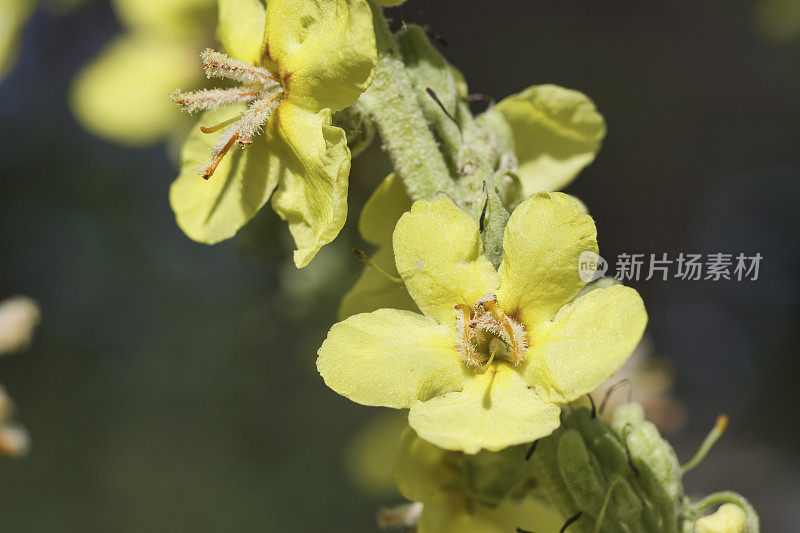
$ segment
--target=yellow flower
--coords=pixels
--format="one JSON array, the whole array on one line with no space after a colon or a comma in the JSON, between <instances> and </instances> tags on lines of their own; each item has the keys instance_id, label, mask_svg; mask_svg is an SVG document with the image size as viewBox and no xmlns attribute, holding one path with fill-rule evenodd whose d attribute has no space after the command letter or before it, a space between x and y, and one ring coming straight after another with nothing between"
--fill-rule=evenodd
<instances>
[{"instance_id":1,"label":"yellow flower","mask_svg":"<svg viewBox=\"0 0 800 533\"><path fill-rule=\"evenodd\" d=\"M40 319L40 310L35 301L26 297L14 297L0 302L0 357L27 348L30 343L34 330ZM13 403L0 385L0 455L16 457L26 454L29 444L29 438L25 429L10 420L14 410Z\"/></svg>"},{"instance_id":2,"label":"yellow flower","mask_svg":"<svg viewBox=\"0 0 800 533\"><path fill-rule=\"evenodd\" d=\"M0 386L0 456L18 457L23 455L28 451L29 445L29 437L27 431L20 425L9 420L14 409L13 404L2 386Z\"/></svg>"},{"instance_id":3,"label":"yellow flower","mask_svg":"<svg viewBox=\"0 0 800 533\"><path fill-rule=\"evenodd\" d=\"M123 144L137 146L152 144L172 135L184 135L188 124L186 119L166 96L178 87L197 87L203 82L200 73L195 67L196 54L212 37L214 17L214 0L116 0L112 4L127 31L106 46L95 59L77 74L70 92L70 103L72 111L83 126L96 135Z\"/></svg>"},{"instance_id":4,"label":"yellow flower","mask_svg":"<svg viewBox=\"0 0 800 533\"><path fill-rule=\"evenodd\" d=\"M209 109L200 120L208 126L192 132L183 147L181 173L171 188L170 199L179 224L190 238L210 244L232 237L272 196L272 206L280 217L287 221L298 248L293 257L298 268L306 265L323 245L331 241L343 226L347 212L347 195L350 158L344 131L331 125L331 114L352 104L371 83L377 56L370 8L365 0L270 0L264 14L265 29L263 33L242 35L242 28L251 28L254 15L263 11L258 0L239 0L235 11L221 11L219 36L234 58L208 49L202 55L207 76L230 78L243 84L237 87L176 94L172 98L189 111ZM225 158L227 152L237 144L247 149ZM224 130L219 140L205 133Z\"/></svg>"},{"instance_id":5,"label":"yellow flower","mask_svg":"<svg viewBox=\"0 0 800 533\"><path fill-rule=\"evenodd\" d=\"M393 173L382 182L366 202L361 212L358 225L359 233L365 241L379 248L370 258L371 262L384 272L397 277L393 251L391 245L394 228L400 217L411 208L412 203L399 176ZM417 311L418 309L403 285L395 282L375 268L366 266L359 278L342 300L338 313L341 319L363 312L370 312L384 307Z\"/></svg>"},{"instance_id":6,"label":"yellow flower","mask_svg":"<svg viewBox=\"0 0 800 533\"><path fill-rule=\"evenodd\" d=\"M557 531L565 521L552 506L528 494L532 478L529 463L525 460L526 446L510 448L499 453L484 452L476 455L465 455L457 452L442 450L417 437L413 431L407 429L400 439L392 470L395 482L405 498L424 504L417 525L417 533L506 533L522 529L526 531Z\"/></svg>"},{"instance_id":7,"label":"yellow flower","mask_svg":"<svg viewBox=\"0 0 800 533\"><path fill-rule=\"evenodd\" d=\"M358 403L410 409L409 422L419 436L441 447L475 453L482 449L495 450L545 437L559 426L559 403L570 402L593 390L620 367L640 339L647 320L642 300L634 290L620 285L593 290L575 299L584 284L578 273L579 256L586 251L597 252L596 231L591 217L580 213L577 203L567 195L540 193L520 204L511 215L503 239L504 258L497 271L485 256L477 222L447 199L416 202L396 225L393 240L397 269L422 314L390 309L355 315L333 326L319 351L317 368L330 388Z\"/></svg>"},{"instance_id":8,"label":"yellow flower","mask_svg":"<svg viewBox=\"0 0 800 533\"><path fill-rule=\"evenodd\" d=\"M760 34L774 44L781 45L786 45L800 37L800 4L795 0L761 0L755 4L755 20Z\"/></svg>"},{"instance_id":9,"label":"yellow flower","mask_svg":"<svg viewBox=\"0 0 800 533\"><path fill-rule=\"evenodd\" d=\"M541 191L555 191L563 188L571 182L581 170L594 160L606 132L605 122L590 99L580 92L552 85L531 86L524 91L506 98L497 105L497 109L505 116L514 134L515 151L518 161L518 173L525 197Z\"/></svg>"},{"instance_id":10,"label":"yellow flower","mask_svg":"<svg viewBox=\"0 0 800 533\"><path fill-rule=\"evenodd\" d=\"M370 258L371 264L378 267L366 266L361 275L343 298L338 311L339 318L344 319L355 314L372 311L382 308L405 309L418 312L417 307L402 284L396 283L382 272L393 276L397 275L392 247L392 232L401 215L410 209L412 203L398 174L392 173L383 181L366 202L360 215L358 227L361 237L367 242L379 248ZM534 182L528 179L528 189L548 184L544 181ZM579 199L572 197L579 205L582 212L588 212L585 206ZM552 192L553 189L537 189L527 194L538 192ZM559 185L551 180L549 185L554 186Z\"/></svg>"},{"instance_id":11,"label":"yellow flower","mask_svg":"<svg viewBox=\"0 0 800 533\"><path fill-rule=\"evenodd\" d=\"M346 472L353 485L366 495L375 498L388 499L397 496L397 490L392 477L391 466L401 436L408 426L407 419L401 412L394 410L382 410L356 432L350 440L345 451L345 462Z\"/></svg>"},{"instance_id":12,"label":"yellow flower","mask_svg":"<svg viewBox=\"0 0 800 533\"><path fill-rule=\"evenodd\" d=\"M23 27L29 16L33 7L31 0L2 0L0 3L0 81L6 76L16 61L20 35Z\"/></svg>"},{"instance_id":13,"label":"yellow flower","mask_svg":"<svg viewBox=\"0 0 800 533\"><path fill-rule=\"evenodd\" d=\"M715 513L698 519L695 525L695 533L743 533L747 532L746 516L745 512L737 505L726 503L719 508Z\"/></svg>"}]
</instances>

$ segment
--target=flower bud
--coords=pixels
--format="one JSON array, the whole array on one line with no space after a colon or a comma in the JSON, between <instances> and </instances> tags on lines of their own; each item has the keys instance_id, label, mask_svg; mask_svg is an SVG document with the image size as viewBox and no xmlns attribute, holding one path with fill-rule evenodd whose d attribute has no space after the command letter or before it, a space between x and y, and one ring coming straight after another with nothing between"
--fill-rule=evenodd
<instances>
[{"instance_id":1,"label":"flower bud","mask_svg":"<svg viewBox=\"0 0 800 533\"><path fill-rule=\"evenodd\" d=\"M744 533L747 531L746 524L746 516L744 511L737 505L726 503L721 506L716 512L710 515L699 519L695 524L695 533Z\"/></svg>"},{"instance_id":2,"label":"flower bud","mask_svg":"<svg viewBox=\"0 0 800 533\"><path fill-rule=\"evenodd\" d=\"M8 299L0 304L0 354L14 352L26 348L30 342L33 331L40 319L40 312L38 306L32 299L20 296Z\"/></svg>"}]
</instances>

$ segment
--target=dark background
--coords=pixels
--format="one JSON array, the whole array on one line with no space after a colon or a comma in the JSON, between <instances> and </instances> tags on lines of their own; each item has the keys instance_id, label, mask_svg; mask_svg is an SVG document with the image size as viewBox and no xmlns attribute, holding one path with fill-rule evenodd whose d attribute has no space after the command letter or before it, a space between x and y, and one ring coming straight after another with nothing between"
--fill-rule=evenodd
<instances>
[{"instance_id":1,"label":"dark background","mask_svg":"<svg viewBox=\"0 0 800 533\"><path fill-rule=\"evenodd\" d=\"M189 242L174 223L166 195L175 171L163 146L134 150L107 143L82 130L70 115L65 96L72 76L120 30L105 2L92 2L70 14L37 11L24 32L20 62L0 87L0 297L26 293L39 301L45 317L29 353L0 360L0 379L19 406L18 418L32 434L33 449L24 461L0 461L0 532L54 531L372 531L378 501L348 484L341 451L376 410L354 405L326 388L314 369L315 351L333 320L337 301L360 268L349 257L358 207L387 171L377 148L354 163L351 219L342 237L320 254L318 268L296 273L290 263L291 245L285 225L267 208L237 239L211 248ZM731 428L706 462L686 477L687 490L695 495L729 488L743 493L757 506L767 533L800 529L798 399L798 310L800 133L800 39L770 40L756 21L756 3L737 0L655 2L411 0L401 12L410 21L427 23L450 43L446 55L466 74L471 90L501 98L535 83L556 83L591 95L608 122L609 134L595 163L567 190L586 201L599 227L601 251L608 259L620 253L739 252L764 255L758 282L639 281L631 284L643 294L651 317L649 331L659 352L676 362L678 395L688 407L689 424L671 439L683 461L691 455L720 411L731 415Z\"/></svg>"}]
</instances>

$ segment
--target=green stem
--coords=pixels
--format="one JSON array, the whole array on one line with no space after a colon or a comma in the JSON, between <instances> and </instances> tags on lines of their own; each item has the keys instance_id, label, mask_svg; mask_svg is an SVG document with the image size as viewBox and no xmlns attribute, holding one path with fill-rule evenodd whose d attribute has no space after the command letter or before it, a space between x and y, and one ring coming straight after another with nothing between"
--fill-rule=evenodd
<instances>
[{"instance_id":1,"label":"green stem","mask_svg":"<svg viewBox=\"0 0 800 533\"><path fill-rule=\"evenodd\" d=\"M715 425L704 440L694 457L681 467L683 475L685 474L701 463L713 446L723 434L727 428L728 424L728 417L725 415L720 415L716 421Z\"/></svg>"},{"instance_id":2,"label":"green stem","mask_svg":"<svg viewBox=\"0 0 800 533\"><path fill-rule=\"evenodd\" d=\"M373 119L396 171L403 181L412 200L431 199L439 192L455 196L455 185L450 176L446 162L426 121L396 44L381 9L371 3L379 57L372 86L360 97L361 104Z\"/></svg>"}]
</instances>

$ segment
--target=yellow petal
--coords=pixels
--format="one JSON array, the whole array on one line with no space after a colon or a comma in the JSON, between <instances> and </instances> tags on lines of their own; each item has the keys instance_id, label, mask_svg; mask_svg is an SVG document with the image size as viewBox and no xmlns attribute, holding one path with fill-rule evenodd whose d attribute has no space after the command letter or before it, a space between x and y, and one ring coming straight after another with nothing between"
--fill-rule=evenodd
<instances>
[{"instance_id":1,"label":"yellow petal","mask_svg":"<svg viewBox=\"0 0 800 533\"><path fill-rule=\"evenodd\" d=\"M759 34L773 44L782 45L788 45L800 36L800 4L795 0L761 0L755 4L755 17Z\"/></svg>"},{"instance_id":2,"label":"yellow petal","mask_svg":"<svg viewBox=\"0 0 800 533\"><path fill-rule=\"evenodd\" d=\"M197 65L197 51L188 42L142 33L133 33L119 38L104 49L98 57L81 71L74 81L70 96L72 111L84 126L97 135L125 144L144 145L159 141L170 134L186 120L178 107L168 97L178 87L189 88L201 82Z\"/></svg>"},{"instance_id":3,"label":"yellow petal","mask_svg":"<svg viewBox=\"0 0 800 533\"><path fill-rule=\"evenodd\" d=\"M4 0L0 2L0 81L6 75L16 61L18 44L21 31L31 12L34 5L30 0Z\"/></svg>"},{"instance_id":4,"label":"yellow petal","mask_svg":"<svg viewBox=\"0 0 800 533\"><path fill-rule=\"evenodd\" d=\"M218 134L205 134L200 131L199 125L211 126L237 115L245 106L231 106L204 113L184 144L181 155L181 172L170 188L170 201L178 223L187 236L199 242L211 244L230 238L259 211L275 188L279 178L285 171L282 160L271 148L278 143L269 137L269 127L264 135L255 136L253 144L243 149L235 147L224 157L213 175L206 181L193 170L209 159L209 150L219 139Z\"/></svg>"},{"instance_id":5,"label":"yellow petal","mask_svg":"<svg viewBox=\"0 0 800 533\"><path fill-rule=\"evenodd\" d=\"M350 165L350 155L344 131L331 125L331 114L328 109L313 114L285 100L279 106L268 127L282 142L271 143L270 148L280 159L280 183L272 199L272 207L282 219L287 221L297 247L293 258L298 268L307 265L322 246L332 241L338 234L345 222L347 214L347 196Z\"/></svg>"},{"instance_id":6,"label":"yellow petal","mask_svg":"<svg viewBox=\"0 0 800 533\"><path fill-rule=\"evenodd\" d=\"M393 232L398 221L402 214L410 210L412 203L401 179L393 172L384 180L372 194L363 207L359 220L359 232L366 241L379 246L391 245Z\"/></svg>"},{"instance_id":7,"label":"yellow petal","mask_svg":"<svg viewBox=\"0 0 800 533\"><path fill-rule=\"evenodd\" d=\"M344 297L338 311L339 318L343 319L355 314L369 312L384 308L418 311L418 307L411 298L403 284L395 283L370 266L365 266L361 275ZM377 266L392 275L397 275L394 257L391 247L387 246L379 249L370 259Z\"/></svg>"},{"instance_id":8,"label":"yellow petal","mask_svg":"<svg viewBox=\"0 0 800 533\"><path fill-rule=\"evenodd\" d=\"M326 107L337 111L351 105L372 82L377 56L371 10L365 0L270 0L267 6L266 29L266 60L277 65L289 99L301 106L315 112Z\"/></svg>"},{"instance_id":9,"label":"yellow petal","mask_svg":"<svg viewBox=\"0 0 800 533\"><path fill-rule=\"evenodd\" d=\"M698 519L695 526L695 533L743 533L747 532L746 516L745 512L737 505L726 503L719 508L714 514Z\"/></svg>"},{"instance_id":10,"label":"yellow petal","mask_svg":"<svg viewBox=\"0 0 800 533\"><path fill-rule=\"evenodd\" d=\"M526 385L519 373L504 364L496 364L482 374L476 374L467 383L461 392L454 392L438 396L429 400L415 403L409 412L409 422L420 437L442 448L474 454L483 449L497 451L507 447L535 440L548 435L559 426L559 408L553 404L546 403Z\"/></svg>"},{"instance_id":11,"label":"yellow petal","mask_svg":"<svg viewBox=\"0 0 800 533\"><path fill-rule=\"evenodd\" d=\"M226 53L232 57L255 64L261 60L266 8L261 0L218 0L218 15L217 36Z\"/></svg>"},{"instance_id":12,"label":"yellow petal","mask_svg":"<svg viewBox=\"0 0 800 533\"><path fill-rule=\"evenodd\" d=\"M580 278L578 265L581 253L585 251L597 252L596 231L592 218L581 213L578 204L570 197L561 193L541 193L528 198L513 211L506 228L503 241L504 257L499 269L500 281L498 299L503 309L509 313L517 311L526 326L531 327L538 322L550 320L561 307L573 299L585 284Z\"/></svg>"},{"instance_id":13,"label":"yellow petal","mask_svg":"<svg viewBox=\"0 0 800 533\"><path fill-rule=\"evenodd\" d=\"M499 506L492 508L476 505L466 506L463 501L445 493L439 493L433 499L426 503L417 529L417 533L511 533L515 531L554 532L559 530L565 521L553 507L544 502L533 497L528 497L521 499L505 499Z\"/></svg>"},{"instance_id":14,"label":"yellow petal","mask_svg":"<svg viewBox=\"0 0 800 533\"><path fill-rule=\"evenodd\" d=\"M214 5L214 0L113 0L115 11L124 24L135 30L148 32L165 36L182 36L203 34L206 29L210 30L213 23Z\"/></svg>"},{"instance_id":15,"label":"yellow petal","mask_svg":"<svg viewBox=\"0 0 800 533\"><path fill-rule=\"evenodd\" d=\"M455 477L454 472L443 460L448 452L418 437L412 429L408 427L403 433L397 446L392 466L392 470L395 483L403 496L410 501L429 502L447 485L451 483Z\"/></svg>"},{"instance_id":16,"label":"yellow petal","mask_svg":"<svg viewBox=\"0 0 800 533\"><path fill-rule=\"evenodd\" d=\"M537 392L548 401L565 402L574 400L593 390L620 368L641 339L647 320L647 315L642 301L636 290L620 285L590 291L560 310L552 322L543 323L530 333L532 346L528 353L528 364L524 369L524 377L528 384L536 387Z\"/></svg>"},{"instance_id":17,"label":"yellow petal","mask_svg":"<svg viewBox=\"0 0 800 533\"><path fill-rule=\"evenodd\" d=\"M392 476L392 464L402 437L408 426L406 412L399 410L382 409L381 412L371 418L364 427L360 428L349 442L345 451L345 464L349 478L364 494L374 498L395 498L399 493Z\"/></svg>"},{"instance_id":18,"label":"yellow petal","mask_svg":"<svg viewBox=\"0 0 800 533\"><path fill-rule=\"evenodd\" d=\"M537 192L559 190L571 182L583 168L594 160L606 131L605 121L597 111L593 102L582 93L552 85L533 86L518 94L505 99L496 106L507 119L514 133L519 169L518 173L526 196Z\"/></svg>"},{"instance_id":19,"label":"yellow petal","mask_svg":"<svg viewBox=\"0 0 800 533\"><path fill-rule=\"evenodd\" d=\"M371 313L355 315L333 326L318 352L317 369L332 390L358 403L405 409L418 401L461 388L468 377L455 350L452 329L437 324L429 318L407 311L384 309Z\"/></svg>"},{"instance_id":20,"label":"yellow petal","mask_svg":"<svg viewBox=\"0 0 800 533\"><path fill-rule=\"evenodd\" d=\"M472 304L497 287L497 275L493 267L483 254L483 246L477 222L445 197L432 201L421 200L414 203L410 212L403 215L396 226L393 241L397 268L406 285L408 291L423 313L436 319L441 323L449 325L454 321L454 304Z\"/></svg>"},{"instance_id":21,"label":"yellow petal","mask_svg":"<svg viewBox=\"0 0 800 533\"><path fill-rule=\"evenodd\" d=\"M24 296L16 296L0 301L0 356L22 350L29 347L36 327L41 320L41 312L35 300ZM4 419L3 398L2 391L0 389L0 421Z\"/></svg>"},{"instance_id":22,"label":"yellow petal","mask_svg":"<svg viewBox=\"0 0 800 533\"><path fill-rule=\"evenodd\" d=\"M359 231L365 240L380 247L376 253L370 258L373 263L390 275L397 276L394 256L391 246L392 234L396 224L401 215L410 209L411 202L399 177L393 173L388 176L373 193L363 207L359 221ZM418 311L418 307L411 298L404 285L393 282L374 268L366 265L361 275L345 296L339 309L339 318L345 318L354 314L385 308Z\"/></svg>"}]
</instances>

